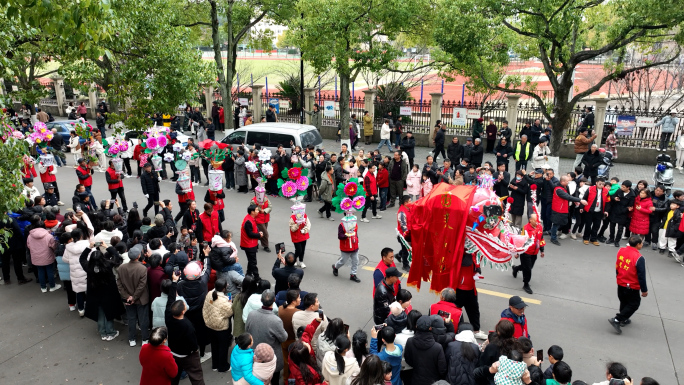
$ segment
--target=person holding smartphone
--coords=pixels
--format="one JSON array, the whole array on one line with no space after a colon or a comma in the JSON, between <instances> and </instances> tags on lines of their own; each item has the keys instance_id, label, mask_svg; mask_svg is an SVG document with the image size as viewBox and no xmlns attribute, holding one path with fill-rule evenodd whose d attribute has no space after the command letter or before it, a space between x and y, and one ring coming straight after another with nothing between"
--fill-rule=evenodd
<instances>
[{"instance_id":1,"label":"person holding smartphone","mask_svg":"<svg viewBox=\"0 0 684 385\"><path fill-rule=\"evenodd\" d=\"M137 329L136 325L139 324L142 338L142 345L147 344L149 337L149 294L147 282L147 269L139 260L141 253L140 249L134 247L128 252L129 262L121 265L117 271L118 273L117 286L125 305L126 313L128 321L129 345L132 347L136 346Z\"/></svg>"}]
</instances>

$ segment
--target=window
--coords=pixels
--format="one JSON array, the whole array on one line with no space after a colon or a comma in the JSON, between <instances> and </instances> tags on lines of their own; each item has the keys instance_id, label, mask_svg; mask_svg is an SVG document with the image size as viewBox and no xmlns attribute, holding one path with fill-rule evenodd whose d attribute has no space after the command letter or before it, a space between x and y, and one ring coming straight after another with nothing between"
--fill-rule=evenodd
<instances>
[{"instance_id":1,"label":"window","mask_svg":"<svg viewBox=\"0 0 684 385\"><path fill-rule=\"evenodd\" d=\"M290 143L294 143L294 137L288 134L270 133L270 141L268 146L273 147L277 147L282 144L286 148L290 148L292 144Z\"/></svg>"},{"instance_id":2,"label":"window","mask_svg":"<svg viewBox=\"0 0 684 385\"><path fill-rule=\"evenodd\" d=\"M224 143L235 144L243 144L245 139L246 133L245 131L235 131L229 135L227 139L228 140L224 140Z\"/></svg>"},{"instance_id":3,"label":"window","mask_svg":"<svg viewBox=\"0 0 684 385\"><path fill-rule=\"evenodd\" d=\"M300 135L301 147L304 148L310 145L316 146L322 144L322 139L320 135L317 130L312 130L304 132Z\"/></svg>"},{"instance_id":4,"label":"window","mask_svg":"<svg viewBox=\"0 0 684 385\"><path fill-rule=\"evenodd\" d=\"M269 133L266 132L262 132L250 131L247 136L247 144L249 145L260 144L264 146L267 146L269 142Z\"/></svg>"}]
</instances>

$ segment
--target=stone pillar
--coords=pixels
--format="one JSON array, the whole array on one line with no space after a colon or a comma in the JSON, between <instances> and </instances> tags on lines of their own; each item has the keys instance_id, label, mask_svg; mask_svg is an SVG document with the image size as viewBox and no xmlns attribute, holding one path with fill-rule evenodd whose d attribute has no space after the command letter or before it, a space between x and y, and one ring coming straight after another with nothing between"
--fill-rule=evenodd
<instances>
[{"instance_id":1,"label":"stone pillar","mask_svg":"<svg viewBox=\"0 0 684 385\"><path fill-rule=\"evenodd\" d=\"M55 91L57 103L57 109L59 116L64 116L64 110L66 103L66 99L64 87L64 79L61 77L55 77L53 80Z\"/></svg>"},{"instance_id":2,"label":"stone pillar","mask_svg":"<svg viewBox=\"0 0 684 385\"><path fill-rule=\"evenodd\" d=\"M369 89L370 90L363 90L364 94L364 109L369 112L371 117L374 117L374 103L376 96L377 92L378 91Z\"/></svg>"},{"instance_id":3,"label":"stone pillar","mask_svg":"<svg viewBox=\"0 0 684 385\"><path fill-rule=\"evenodd\" d=\"M430 117L430 126L429 128L430 136L427 143L432 143L433 132L437 123L437 120L442 120L442 107L443 97L444 93L430 93L431 98Z\"/></svg>"},{"instance_id":4,"label":"stone pillar","mask_svg":"<svg viewBox=\"0 0 684 385\"><path fill-rule=\"evenodd\" d=\"M89 102L90 106L90 116L93 120L94 119L96 118L97 106L97 85L94 83L92 83L88 93Z\"/></svg>"},{"instance_id":5,"label":"stone pillar","mask_svg":"<svg viewBox=\"0 0 684 385\"><path fill-rule=\"evenodd\" d=\"M252 108L253 112L253 123L259 123L262 116L263 110L262 93L263 85L258 85L254 84L251 88L252 88L252 100L253 104Z\"/></svg>"},{"instance_id":6,"label":"stone pillar","mask_svg":"<svg viewBox=\"0 0 684 385\"><path fill-rule=\"evenodd\" d=\"M516 123L517 125L518 108L520 97L520 95L516 94L508 94L506 96L508 100L507 105L508 103L507 110L507 118L508 124L511 129L513 133L513 138L517 137L517 128Z\"/></svg>"},{"instance_id":7,"label":"stone pillar","mask_svg":"<svg viewBox=\"0 0 684 385\"><path fill-rule=\"evenodd\" d=\"M315 88L304 88L304 109L307 111L313 111L313 105L315 102ZM311 116L305 113L305 124L310 125L311 123ZM319 111L323 111L320 105L319 107Z\"/></svg>"},{"instance_id":8,"label":"stone pillar","mask_svg":"<svg viewBox=\"0 0 684 385\"><path fill-rule=\"evenodd\" d=\"M204 87L205 103L206 115L209 117L211 113L212 108L213 98L214 87L211 85L207 85Z\"/></svg>"},{"instance_id":9,"label":"stone pillar","mask_svg":"<svg viewBox=\"0 0 684 385\"><path fill-rule=\"evenodd\" d=\"M605 93L601 93L597 98L593 99L596 104L594 115L595 113L595 128L597 136L599 147L600 147L602 139L603 132L607 105L610 100Z\"/></svg>"}]
</instances>

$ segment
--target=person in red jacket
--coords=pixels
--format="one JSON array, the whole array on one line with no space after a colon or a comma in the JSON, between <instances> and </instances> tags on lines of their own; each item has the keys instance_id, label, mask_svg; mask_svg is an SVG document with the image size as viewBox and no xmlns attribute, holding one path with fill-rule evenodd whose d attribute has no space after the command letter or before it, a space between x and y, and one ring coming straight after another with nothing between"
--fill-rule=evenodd
<instances>
[{"instance_id":1,"label":"person in red jacket","mask_svg":"<svg viewBox=\"0 0 684 385\"><path fill-rule=\"evenodd\" d=\"M332 266L334 276L338 276L339 268L346 264L347 260L351 258L351 265L350 280L358 283L362 281L356 275L359 261L358 254L359 249L358 230L358 225L355 225L353 229L349 232L346 231L344 226L341 222L338 227L338 236L341 255L337 262Z\"/></svg>"},{"instance_id":2,"label":"person in red jacket","mask_svg":"<svg viewBox=\"0 0 684 385\"><path fill-rule=\"evenodd\" d=\"M210 242L214 235L219 234L222 229L218 214L213 208L213 205L210 203L204 203L204 212L200 214L199 218L202 224L202 232L198 236L198 240L203 241Z\"/></svg>"},{"instance_id":3,"label":"person in red jacket","mask_svg":"<svg viewBox=\"0 0 684 385\"><path fill-rule=\"evenodd\" d=\"M176 363L169 347L165 344L168 337L168 330L164 326L153 329L148 343L142 346L139 355L139 361L142 367L142 372L140 381L140 385L170 385L178 373L178 367Z\"/></svg>"},{"instance_id":4,"label":"person in red jacket","mask_svg":"<svg viewBox=\"0 0 684 385\"><path fill-rule=\"evenodd\" d=\"M290 351L288 357L289 375L288 379L293 379L297 385L322 385L327 384L321 373L321 369L318 367L314 349L311 346L314 333L322 319L316 318L306 327L301 339L290 346ZM305 372L302 371L302 367L304 367Z\"/></svg>"},{"instance_id":5,"label":"person in red jacket","mask_svg":"<svg viewBox=\"0 0 684 385\"><path fill-rule=\"evenodd\" d=\"M655 211L651 197L650 191L646 188L639 191L634 203L634 209L632 212L632 217L629 229L633 234L638 234L644 237L650 232L650 214Z\"/></svg>"},{"instance_id":6,"label":"person in red jacket","mask_svg":"<svg viewBox=\"0 0 684 385\"><path fill-rule=\"evenodd\" d=\"M449 316L454 323L454 324L458 326L463 310L456 305L457 298L456 291L452 288L444 288L440 294L440 301L430 306L429 315L439 315L446 320ZM441 311L449 314L438 313Z\"/></svg>"},{"instance_id":7,"label":"person in red jacket","mask_svg":"<svg viewBox=\"0 0 684 385\"><path fill-rule=\"evenodd\" d=\"M289 226L291 239L295 247L295 267L307 268L303 261L307 241L310 236L309 231L310 233L311 224L305 212L304 214L305 205L301 203L298 203L290 208L294 211L289 220ZM301 214L297 212L301 210Z\"/></svg>"},{"instance_id":8,"label":"person in red jacket","mask_svg":"<svg viewBox=\"0 0 684 385\"><path fill-rule=\"evenodd\" d=\"M118 194L119 198L120 197L123 210L127 212L128 210L126 199L124 192L123 179L123 174L118 174L115 169L113 165L113 161L111 159L109 162L109 166L107 169L105 174L106 180L110 194L110 199L115 200Z\"/></svg>"},{"instance_id":9,"label":"person in red jacket","mask_svg":"<svg viewBox=\"0 0 684 385\"><path fill-rule=\"evenodd\" d=\"M23 179L30 178L36 178L38 175L36 171L34 166L34 162L33 158L32 158L27 155L25 155L23 159L24 161L24 165L22 169Z\"/></svg>"},{"instance_id":10,"label":"person in red jacket","mask_svg":"<svg viewBox=\"0 0 684 385\"><path fill-rule=\"evenodd\" d=\"M371 207L373 216L371 217L374 219L379 219L383 217L377 214L377 209L378 191L376 179L375 174L376 166L373 164L371 164L368 169L366 174L364 178L364 187L366 194L366 198L365 203L362 214L362 222L368 223L370 221L365 217L369 207Z\"/></svg>"},{"instance_id":11,"label":"person in red jacket","mask_svg":"<svg viewBox=\"0 0 684 385\"><path fill-rule=\"evenodd\" d=\"M257 223L255 218L258 216L260 210L258 206L254 204L251 204L247 209L247 214L243 220L241 227L240 248L244 250L248 260L246 275L252 275L256 280L259 277L256 254L258 251L258 241L263 235L262 231L258 231Z\"/></svg>"},{"instance_id":12,"label":"person in red jacket","mask_svg":"<svg viewBox=\"0 0 684 385\"><path fill-rule=\"evenodd\" d=\"M256 223L259 231L262 235L260 239L264 252L272 252L268 246L269 242L268 224L270 221L270 213L272 209L268 198L266 198L266 191L263 187L259 186L255 188L255 197L252 198L252 204L258 206L259 212L256 218Z\"/></svg>"},{"instance_id":13,"label":"person in red jacket","mask_svg":"<svg viewBox=\"0 0 684 385\"><path fill-rule=\"evenodd\" d=\"M529 337L527 321L524 312L525 308L528 306L519 296L514 296L509 299L509 307L503 310L501 314L501 319L505 319L513 323L515 329L513 337L517 339L521 337L531 338Z\"/></svg>"},{"instance_id":14,"label":"person in red jacket","mask_svg":"<svg viewBox=\"0 0 684 385\"><path fill-rule=\"evenodd\" d=\"M537 254L541 251L541 257L544 258L544 252L543 227L538 225L538 219L536 214L531 214L529 220L529 221L523 228L522 234L527 236L533 239L533 243L520 257L521 264L517 266L513 266L512 271L513 277L516 278L519 271L523 271L523 290L530 294L534 294L529 285L530 279L531 281L532 270L537 259ZM518 258L517 254L514 258Z\"/></svg>"},{"instance_id":15,"label":"person in red jacket","mask_svg":"<svg viewBox=\"0 0 684 385\"><path fill-rule=\"evenodd\" d=\"M643 245L643 241L640 235L633 234L628 240L629 246L621 248L618 252L615 266L618 289L618 298L620 302L619 313L607 320L620 335L621 333L621 327L631 324L630 317L638 310L641 301L641 297L647 297L648 293L646 275L645 260L640 251Z\"/></svg>"},{"instance_id":16,"label":"person in red jacket","mask_svg":"<svg viewBox=\"0 0 684 385\"><path fill-rule=\"evenodd\" d=\"M144 149L141 145L142 141L139 141L134 148L132 159L136 161L137 169L137 178L140 178L143 168L141 164L140 165L141 157L142 152L143 153Z\"/></svg>"},{"instance_id":17,"label":"person in red jacket","mask_svg":"<svg viewBox=\"0 0 684 385\"><path fill-rule=\"evenodd\" d=\"M379 192L380 204L379 211L386 211L387 196L389 191L389 172L387 171L385 163L380 162L378 166L376 180L377 187Z\"/></svg>"}]
</instances>

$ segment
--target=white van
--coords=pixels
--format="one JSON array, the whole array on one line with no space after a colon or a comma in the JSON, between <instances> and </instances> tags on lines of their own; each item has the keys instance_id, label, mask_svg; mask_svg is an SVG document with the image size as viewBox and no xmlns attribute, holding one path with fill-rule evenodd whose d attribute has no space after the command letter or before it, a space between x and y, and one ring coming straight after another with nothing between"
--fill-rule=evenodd
<instances>
[{"instance_id":1,"label":"white van","mask_svg":"<svg viewBox=\"0 0 684 385\"><path fill-rule=\"evenodd\" d=\"M239 144L245 144L250 148L257 143L275 153L281 143L289 154L290 153L292 144L304 148L312 144L317 149L322 143L322 139L315 126L302 124L274 122L267 123L258 123L245 126L233 131L222 140L222 143L238 145Z\"/></svg>"}]
</instances>

